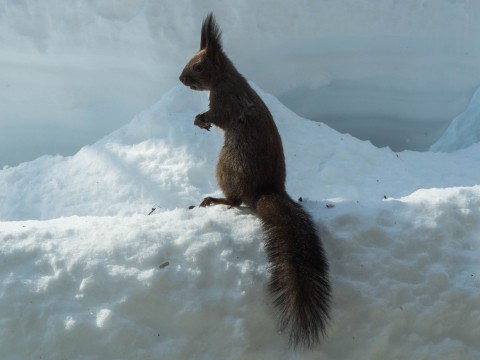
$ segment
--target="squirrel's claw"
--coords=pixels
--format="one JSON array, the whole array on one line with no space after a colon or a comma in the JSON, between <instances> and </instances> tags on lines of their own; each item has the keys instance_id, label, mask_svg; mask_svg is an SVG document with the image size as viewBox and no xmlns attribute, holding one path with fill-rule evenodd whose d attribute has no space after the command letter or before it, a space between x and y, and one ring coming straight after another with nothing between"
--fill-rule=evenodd
<instances>
[{"instance_id":1,"label":"squirrel's claw","mask_svg":"<svg viewBox=\"0 0 480 360\"><path fill-rule=\"evenodd\" d=\"M209 131L212 125L211 124L211 123L206 121L205 113L204 113L197 115L195 118L194 125L206 130Z\"/></svg>"}]
</instances>

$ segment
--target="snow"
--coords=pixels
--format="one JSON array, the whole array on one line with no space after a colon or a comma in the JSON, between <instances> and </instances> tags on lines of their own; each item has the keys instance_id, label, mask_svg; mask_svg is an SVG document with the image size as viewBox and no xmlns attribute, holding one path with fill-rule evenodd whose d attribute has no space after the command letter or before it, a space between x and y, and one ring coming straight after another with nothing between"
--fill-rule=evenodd
<instances>
[{"instance_id":1,"label":"snow","mask_svg":"<svg viewBox=\"0 0 480 360\"><path fill-rule=\"evenodd\" d=\"M0 0L0 109L0 166L12 166L45 154L73 155L85 144L93 143L129 121L134 115L157 101L159 97L178 82L178 74L199 44L199 26L207 12L213 9L224 32L225 48L241 72L301 116L323 122L336 129L399 151L404 149L425 150L438 139L453 118L463 111L480 82L480 45L478 41L480 6L478 1L454 0L334 0L293 2L288 0L246 1L239 3L199 0L156 1L150 0L94 0L74 1Z\"/></svg>"},{"instance_id":2,"label":"snow","mask_svg":"<svg viewBox=\"0 0 480 360\"><path fill-rule=\"evenodd\" d=\"M178 85L166 93L159 102L135 117L132 121L92 145L86 146L71 157L47 156L0 171L0 352L3 359L161 359L479 359L480 351L478 339L480 284L480 182L480 142L450 153L405 151L397 153L337 132L326 125L299 117L274 97L255 87L271 110L283 139L287 163L287 189L294 199L300 198L315 220L329 257L334 296L331 326L324 342L312 351L288 349L287 335L278 333L266 290L268 275L259 220L247 207L229 209L221 206L187 210L207 195L220 195L214 176L215 160L223 139L220 130L203 131L192 125L194 116L208 107L208 96Z\"/></svg>"},{"instance_id":3,"label":"snow","mask_svg":"<svg viewBox=\"0 0 480 360\"><path fill-rule=\"evenodd\" d=\"M455 117L445 132L435 143L430 146L430 151L436 151L451 152L456 150L465 148L480 141L480 89L477 89L468 106L464 112Z\"/></svg>"}]
</instances>

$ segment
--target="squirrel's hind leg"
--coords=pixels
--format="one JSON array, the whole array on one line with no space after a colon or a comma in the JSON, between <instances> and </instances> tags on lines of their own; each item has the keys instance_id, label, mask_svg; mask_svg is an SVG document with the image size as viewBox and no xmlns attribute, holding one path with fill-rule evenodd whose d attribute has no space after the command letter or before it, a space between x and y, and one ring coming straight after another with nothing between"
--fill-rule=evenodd
<instances>
[{"instance_id":1,"label":"squirrel's hind leg","mask_svg":"<svg viewBox=\"0 0 480 360\"><path fill-rule=\"evenodd\" d=\"M199 206L201 207L205 207L213 205L226 205L230 207L235 207L241 205L242 201L238 199L218 198L209 197L205 197L204 199Z\"/></svg>"}]
</instances>

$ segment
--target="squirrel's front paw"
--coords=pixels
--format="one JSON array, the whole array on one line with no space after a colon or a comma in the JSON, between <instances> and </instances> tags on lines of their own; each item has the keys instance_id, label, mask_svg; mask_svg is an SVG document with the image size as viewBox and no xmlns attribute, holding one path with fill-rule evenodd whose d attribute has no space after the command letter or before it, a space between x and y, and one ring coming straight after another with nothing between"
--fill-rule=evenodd
<instances>
[{"instance_id":1,"label":"squirrel's front paw","mask_svg":"<svg viewBox=\"0 0 480 360\"><path fill-rule=\"evenodd\" d=\"M208 131L209 131L211 127L211 123L207 121L206 122L206 118L205 113L204 113L197 115L195 118L194 125L195 125L203 129L205 129Z\"/></svg>"}]
</instances>

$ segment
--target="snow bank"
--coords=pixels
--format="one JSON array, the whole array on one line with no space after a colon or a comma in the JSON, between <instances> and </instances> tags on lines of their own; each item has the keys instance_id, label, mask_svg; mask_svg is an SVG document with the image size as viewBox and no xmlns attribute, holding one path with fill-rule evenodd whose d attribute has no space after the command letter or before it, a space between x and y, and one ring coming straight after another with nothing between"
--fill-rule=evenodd
<instances>
[{"instance_id":1,"label":"snow bank","mask_svg":"<svg viewBox=\"0 0 480 360\"><path fill-rule=\"evenodd\" d=\"M450 152L467 147L480 141L480 88L475 93L465 111L460 114L454 119L445 132L430 148L431 151L435 151Z\"/></svg>"},{"instance_id":2,"label":"snow bank","mask_svg":"<svg viewBox=\"0 0 480 360\"><path fill-rule=\"evenodd\" d=\"M277 97L290 108L304 117L322 121L337 129L394 149L425 149L437 139L450 121L464 109L475 88L480 84L480 45L477 39L480 28L480 3L474 1L428 0L387 1L383 0L269 1L248 1L237 4L208 0L153 1L149 0L95 0L68 2L61 0L42 2L35 0L1 0L0 5L0 108L0 167L17 164L44 154L74 154L84 145L93 142L129 121L136 113L146 108L178 82L178 73L199 45L199 29L202 19L208 11L213 10L224 30L225 48L243 74Z\"/></svg>"},{"instance_id":3,"label":"snow bank","mask_svg":"<svg viewBox=\"0 0 480 360\"><path fill-rule=\"evenodd\" d=\"M209 106L207 94L195 93L179 84L165 95L160 102L138 115L128 124L93 145L84 147L72 157L46 156L0 172L0 219L7 220L49 219L74 215L128 215L147 212L153 206L170 209L196 204L203 195L215 193L218 189L213 176L216 160L223 138L218 131L206 132L195 128L189 120ZM295 198L367 200L405 196L420 188L448 187L464 185L471 186L477 184L479 160L474 151L477 145L471 150L442 155L438 154L410 152L395 153L387 148L380 149L347 135L342 135L325 125L300 118L284 106L276 99L257 88L270 108L282 134L289 170L286 186Z\"/></svg>"},{"instance_id":4,"label":"snow bank","mask_svg":"<svg viewBox=\"0 0 480 360\"><path fill-rule=\"evenodd\" d=\"M5 359L45 358L52 359L147 359L151 358L200 359L477 359L480 355L477 332L480 325L478 302L480 295L479 237L480 225L479 144L449 154L405 152L395 153L341 134L322 124L302 119L283 106L277 99L258 90L276 118L285 145L288 173L288 190L294 198L300 197L316 221L330 261L334 294L333 319L326 341L313 351L288 350L286 335L277 333L265 286L268 279L259 221L248 208L228 209L221 207L187 210L188 205L198 204L204 195L219 194L214 177L215 160L223 138L218 130L206 132L193 126L194 115L207 107L207 95L176 86L157 103L120 129L71 157L45 157L0 171L0 352Z\"/></svg>"}]
</instances>

